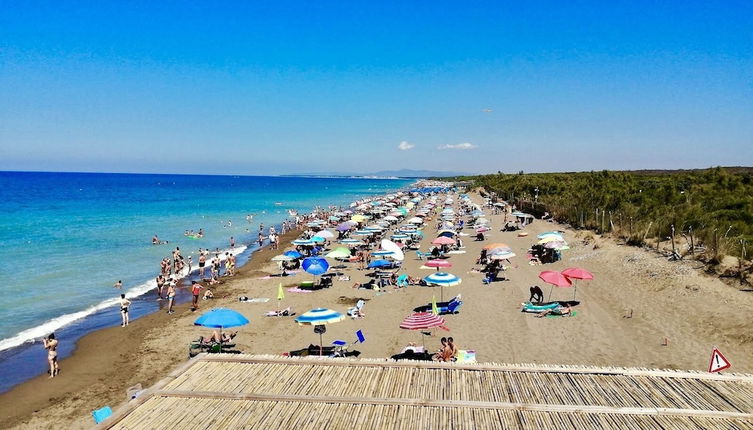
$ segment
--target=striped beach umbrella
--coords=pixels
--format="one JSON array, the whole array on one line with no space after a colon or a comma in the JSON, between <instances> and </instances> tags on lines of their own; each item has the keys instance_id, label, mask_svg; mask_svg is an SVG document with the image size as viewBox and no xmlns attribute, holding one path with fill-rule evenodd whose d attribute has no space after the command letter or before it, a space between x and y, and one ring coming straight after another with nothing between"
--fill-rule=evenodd
<instances>
[{"instance_id":1,"label":"striped beach umbrella","mask_svg":"<svg viewBox=\"0 0 753 430\"><path fill-rule=\"evenodd\" d=\"M343 314L326 308L315 308L299 316L294 320L300 325L308 325L317 326L335 323L341 321L346 318ZM320 335L320 355L322 355L323 343L322 338L323 330L318 330L314 330Z\"/></svg>"},{"instance_id":2,"label":"striped beach umbrella","mask_svg":"<svg viewBox=\"0 0 753 430\"><path fill-rule=\"evenodd\" d=\"M516 257L516 254L510 251L500 251L496 252L490 253L489 258L492 260L504 260Z\"/></svg>"},{"instance_id":3,"label":"striped beach umbrella","mask_svg":"<svg viewBox=\"0 0 753 430\"><path fill-rule=\"evenodd\" d=\"M421 312L419 313L414 313L405 318L399 327L408 330L425 330L440 327L447 329L444 326L445 322L444 318L431 312ZM425 333L422 331L422 343L425 347L424 337Z\"/></svg>"},{"instance_id":4,"label":"striped beach umbrella","mask_svg":"<svg viewBox=\"0 0 753 430\"><path fill-rule=\"evenodd\" d=\"M352 239L348 238L350 239L344 239L340 241L340 243L349 246L356 246L365 244L361 241L356 239Z\"/></svg>"},{"instance_id":5,"label":"striped beach umbrella","mask_svg":"<svg viewBox=\"0 0 753 430\"><path fill-rule=\"evenodd\" d=\"M437 269L437 271L441 268L447 268L452 267L452 263L446 260L436 259L432 259L423 264L428 267L433 267Z\"/></svg>"},{"instance_id":6,"label":"striped beach umbrella","mask_svg":"<svg viewBox=\"0 0 753 430\"><path fill-rule=\"evenodd\" d=\"M437 285L441 287L440 293L441 301L443 301L443 288L446 286L455 286L461 284L462 280L461 278L455 275L449 273L443 272L436 272L424 278L428 285Z\"/></svg>"},{"instance_id":7,"label":"striped beach umbrella","mask_svg":"<svg viewBox=\"0 0 753 430\"><path fill-rule=\"evenodd\" d=\"M307 239L297 239L292 241L292 244L298 246L311 246L315 244L316 243L312 241Z\"/></svg>"}]
</instances>

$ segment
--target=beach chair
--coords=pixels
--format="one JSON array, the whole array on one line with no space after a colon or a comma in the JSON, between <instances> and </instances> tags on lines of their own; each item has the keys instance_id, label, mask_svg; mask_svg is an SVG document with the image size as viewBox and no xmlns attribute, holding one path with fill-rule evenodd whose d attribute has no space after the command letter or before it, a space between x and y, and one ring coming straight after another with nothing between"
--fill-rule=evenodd
<instances>
[{"instance_id":1,"label":"beach chair","mask_svg":"<svg viewBox=\"0 0 753 430\"><path fill-rule=\"evenodd\" d=\"M427 258L431 257L431 253L423 253L420 251L416 250L417 259L419 260L423 260L426 258Z\"/></svg>"},{"instance_id":2,"label":"beach chair","mask_svg":"<svg viewBox=\"0 0 753 430\"><path fill-rule=\"evenodd\" d=\"M355 306L348 309L347 311L347 315L354 319L362 317L362 312L361 312L365 304L365 300L358 300L358 301Z\"/></svg>"},{"instance_id":3,"label":"beach chair","mask_svg":"<svg viewBox=\"0 0 753 430\"><path fill-rule=\"evenodd\" d=\"M112 410L109 406L105 406L105 407L99 409L92 412L92 415L97 425L112 415Z\"/></svg>"},{"instance_id":4,"label":"beach chair","mask_svg":"<svg viewBox=\"0 0 753 430\"><path fill-rule=\"evenodd\" d=\"M407 274L403 274L399 276L396 281L396 286L399 287L406 287L409 285L408 282L408 276Z\"/></svg>"}]
</instances>

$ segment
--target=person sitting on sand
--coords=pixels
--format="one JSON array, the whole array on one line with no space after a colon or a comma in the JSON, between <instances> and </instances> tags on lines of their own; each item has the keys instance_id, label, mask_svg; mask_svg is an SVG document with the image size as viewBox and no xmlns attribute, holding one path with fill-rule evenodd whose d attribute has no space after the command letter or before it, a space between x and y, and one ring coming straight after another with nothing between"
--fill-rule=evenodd
<instances>
[{"instance_id":1,"label":"person sitting on sand","mask_svg":"<svg viewBox=\"0 0 753 430\"><path fill-rule=\"evenodd\" d=\"M441 345L440 349L433 355L432 360L435 361L449 361L451 357L451 349L448 345L448 341L446 337L442 337L440 341Z\"/></svg>"},{"instance_id":2,"label":"person sitting on sand","mask_svg":"<svg viewBox=\"0 0 753 430\"><path fill-rule=\"evenodd\" d=\"M459 351L457 346L455 345L453 337L448 337L447 342L448 347L450 351L450 360L454 361Z\"/></svg>"},{"instance_id":3,"label":"person sitting on sand","mask_svg":"<svg viewBox=\"0 0 753 430\"><path fill-rule=\"evenodd\" d=\"M214 330L212 335L207 341L218 343L228 343L236 337L238 333L237 331L230 334L225 332L220 335L218 331Z\"/></svg>"},{"instance_id":4,"label":"person sitting on sand","mask_svg":"<svg viewBox=\"0 0 753 430\"><path fill-rule=\"evenodd\" d=\"M206 300L214 298L213 292L209 289L207 289L204 294L203 296L203 300Z\"/></svg>"},{"instance_id":5,"label":"person sitting on sand","mask_svg":"<svg viewBox=\"0 0 753 430\"><path fill-rule=\"evenodd\" d=\"M540 318L544 317L548 315L556 315L561 316L570 314L572 310L569 304L565 306L560 305L555 308L551 309L547 309L540 312L536 316Z\"/></svg>"}]
</instances>

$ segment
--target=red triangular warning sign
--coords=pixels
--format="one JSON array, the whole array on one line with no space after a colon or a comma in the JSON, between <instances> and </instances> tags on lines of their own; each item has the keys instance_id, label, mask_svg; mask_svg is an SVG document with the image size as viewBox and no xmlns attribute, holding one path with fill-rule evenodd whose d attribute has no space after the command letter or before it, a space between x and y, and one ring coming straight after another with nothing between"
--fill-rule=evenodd
<instances>
[{"instance_id":1,"label":"red triangular warning sign","mask_svg":"<svg viewBox=\"0 0 753 430\"><path fill-rule=\"evenodd\" d=\"M717 372L731 367L731 364L723 355L717 348L713 348L712 354L708 372L712 373Z\"/></svg>"}]
</instances>

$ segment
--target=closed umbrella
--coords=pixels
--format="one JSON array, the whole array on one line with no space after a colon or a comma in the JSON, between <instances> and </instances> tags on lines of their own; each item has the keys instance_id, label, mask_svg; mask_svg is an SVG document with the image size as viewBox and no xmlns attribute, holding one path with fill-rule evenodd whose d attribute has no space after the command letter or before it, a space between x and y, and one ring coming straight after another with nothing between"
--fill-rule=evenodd
<instances>
[{"instance_id":1,"label":"closed umbrella","mask_svg":"<svg viewBox=\"0 0 753 430\"><path fill-rule=\"evenodd\" d=\"M301 315L294 320L300 325L309 325L316 326L330 324L342 321L345 317L343 314L326 308L315 308ZM320 355L322 355L322 347L323 343L322 338L323 331L319 330L318 332L320 336Z\"/></svg>"},{"instance_id":2,"label":"closed umbrella","mask_svg":"<svg viewBox=\"0 0 753 430\"><path fill-rule=\"evenodd\" d=\"M201 315L194 323L194 325L220 329L220 353L222 348L222 329L240 326L248 324L249 320L236 311L224 308L216 308Z\"/></svg>"}]
</instances>

